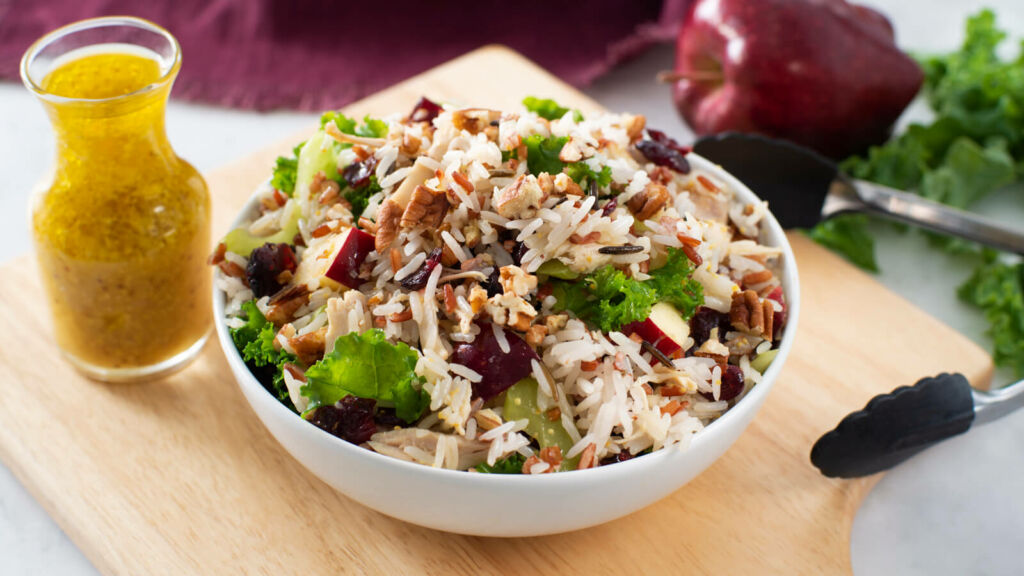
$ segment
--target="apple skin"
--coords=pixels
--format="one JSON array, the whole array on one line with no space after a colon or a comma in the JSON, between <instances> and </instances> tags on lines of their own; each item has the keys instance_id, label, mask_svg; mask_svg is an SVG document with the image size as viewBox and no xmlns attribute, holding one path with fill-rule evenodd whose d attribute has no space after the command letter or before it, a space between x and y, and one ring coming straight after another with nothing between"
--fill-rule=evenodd
<instances>
[{"instance_id":1,"label":"apple skin","mask_svg":"<svg viewBox=\"0 0 1024 576\"><path fill-rule=\"evenodd\" d=\"M359 269L369 253L374 250L375 237L357 228L350 228L347 232L341 246L331 264L325 272L325 276L349 288L354 289L360 286Z\"/></svg>"},{"instance_id":2,"label":"apple skin","mask_svg":"<svg viewBox=\"0 0 1024 576\"><path fill-rule=\"evenodd\" d=\"M621 330L625 334L635 334L654 345L657 349L666 355L671 355L682 348L689 335L689 325L682 319L677 310L667 303L659 303L654 305L650 315L645 320L624 325Z\"/></svg>"},{"instance_id":3,"label":"apple skin","mask_svg":"<svg viewBox=\"0 0 1024 576\"><path fill-rule=\"evenodd\" d=\"M681 115L698 136L728 131L754 132L787 139L839 160L886 140L896 119L919 91L924 75L916 62L896 47L892 27L885 16L869 8L838 0L696 0L690 7L678 35L675 72L682 78L673 85L673 99Z\"/></svg>"}]
</instances>

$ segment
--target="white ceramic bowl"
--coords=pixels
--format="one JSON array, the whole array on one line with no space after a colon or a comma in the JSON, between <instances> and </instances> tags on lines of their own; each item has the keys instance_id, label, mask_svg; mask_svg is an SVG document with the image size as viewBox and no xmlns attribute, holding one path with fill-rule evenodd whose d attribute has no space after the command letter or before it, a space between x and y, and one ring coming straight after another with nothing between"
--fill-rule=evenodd
<instances>
[{"instance_id":1,"label":"white ceramic bowl","mask_svg":"<svg viewBox=\"0 0 1024 576\"><path fill-rule=\"evenodd\" d=\"M325 482L352 499L389 516L434 529L479 536L531 536L578 530L625 516L671 494L707 468L733 444L763 404L791 350L799 316L800 298L797 271L792 250L778 222L769 214L762 225L762 243L782 247L782 281L788 307L787 324L777 356L760 382L737 405L697 434L687 450L666 449L613 465L585 470L535 476L479 474L433 468L395 459L358 447L309 424L279 402L253 377L234 347L224 320L224 296L215 288L213 298L218 338L241 390L267 429L296 460ZM707 160L690 153L687 157L693 167L707 170L732 187L745 203L759 199L737 180ZM257 208L251 198L233 225L237 225Z\"/></svg>"}]
</instances>

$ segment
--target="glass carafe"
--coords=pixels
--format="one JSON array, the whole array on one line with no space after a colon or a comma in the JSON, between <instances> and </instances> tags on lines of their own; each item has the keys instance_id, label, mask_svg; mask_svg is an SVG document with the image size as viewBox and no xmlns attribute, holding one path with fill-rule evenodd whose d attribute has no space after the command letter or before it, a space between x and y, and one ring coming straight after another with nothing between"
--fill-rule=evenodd
<instances>
[{"instance_id":1,"label":"glass carafe","mask_svg":"<svg viewBox=\"0 0 1024 576\"><path fill-rule=\"evenodd\" d=\"M35 43L24 56L21 69L23 81L45 106L56 136L57 156L51 180L33 195L31 209L33 239L45 292L52 312L57 343L67 359L92 378L114 381L142 379L175 370L197 354L208 334L210 325L210 275L204 261L210 246L210 199L205 182L195 169L177 156L167 140L164 125L165 103L182 61L179 44L167 31L147 21L123 16L81 21L52 32Z\"/></svg>"}]
</instances>

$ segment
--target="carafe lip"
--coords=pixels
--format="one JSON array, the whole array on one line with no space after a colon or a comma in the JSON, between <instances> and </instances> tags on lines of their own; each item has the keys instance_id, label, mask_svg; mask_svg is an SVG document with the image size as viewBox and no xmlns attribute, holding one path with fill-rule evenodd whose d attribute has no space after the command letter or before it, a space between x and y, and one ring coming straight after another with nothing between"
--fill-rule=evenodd
<instances>
[{"instance_id":1,"label":"carafe lip","mask_svg":"<svg viewBox=\"0 0 1024 576\"><path fill-rule=\"evenodd\" d=\"M57 104L67 103L108 104L132 99L157 91L173 81L181 65L181 48L176 38L164 28L148 20L131 16L106 16L77 21L54 30L35 41L24 54L20 64L20 75L25 86L40 99ZM164 70L159 79L148 85L129 93L105 98L84 98L60 96L47 91L40 84L42 77L37 78L32 74L31 66L47 47L62 39L78 33L104 27L108 28L129 27L151 32L161 37L174 54L169 60L161 58L160 65ZM101 42L94 44L87 44L74 48L78 51L91 45L116 44L115 42Z\"/></svg>"}]
</instances>

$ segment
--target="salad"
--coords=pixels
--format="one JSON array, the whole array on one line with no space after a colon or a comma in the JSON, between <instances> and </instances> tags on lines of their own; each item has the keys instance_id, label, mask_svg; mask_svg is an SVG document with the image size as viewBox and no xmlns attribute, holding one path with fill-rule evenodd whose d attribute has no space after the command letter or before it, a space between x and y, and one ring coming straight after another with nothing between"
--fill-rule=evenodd
<instances>
[{"instance_id":1,"label":"salad","mask_svg":"<svg viewBox=\"0 0 1024 576\"><path fill-rule=\"evenodd\" d=\"M409 114L359 121L334 111L323 115L319 131L276 164L272 178L256 192L258 203L244 225L228 233L211 257L225 301L226 322L238 352L264 387L301 418L333 435L381 454L430 466L484 473L541 474L610 465L659 449L684 448L698 431L742 400L774 358L788 312L778 274L781 249L759 243L765 203L745 203L712 174L691 168L688 149L631 114L582 114L546 99L526 98L523 110L507 111L439 105L423 97Z\"/></svg>"}]
</instances>

